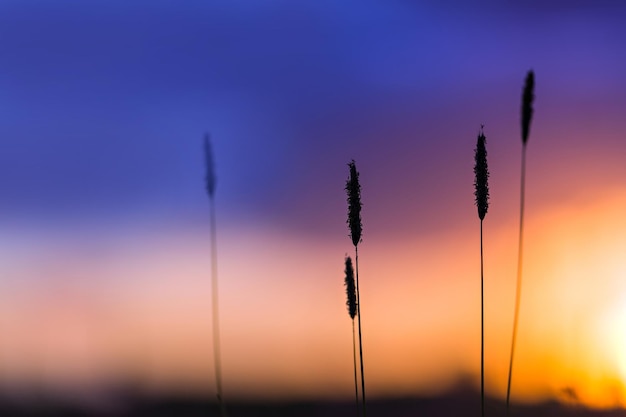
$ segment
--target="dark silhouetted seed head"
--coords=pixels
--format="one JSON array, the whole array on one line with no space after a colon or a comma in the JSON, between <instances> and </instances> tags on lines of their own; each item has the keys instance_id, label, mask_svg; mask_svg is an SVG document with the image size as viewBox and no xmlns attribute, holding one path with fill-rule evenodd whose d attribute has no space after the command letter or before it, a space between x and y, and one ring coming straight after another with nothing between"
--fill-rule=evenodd
<instances>
[{"instance_id":1,"label":"dark silhouetted seed head","mask_svg":"<svg viewBox=\"0 0 626 417\"><path fill-rule=\"evenodd\" d=\"M345 259L345 284L346 288L347 300L346 304L351 318L354 319L356 315L357 311L357 303L355 282L354 271L351 258L348 255Z\"/></svg>"},{"instance_id":2,"label":"dark silhouetted seed head","mask_svg":"<svg viewBox=\"0 0 626 417\"><path fill-rule=\"evenodd\" d=\"M350 172L349 177L346 183L345 190L347 191L348 213L348 218L347 222L350 230L350 236L355 247L361 240L362 229L361 216L361 188L359 182L359 174L356 168L354 159L348 164Z\"/></svg>"},{"instance_id":3,"label":"dark silhouetted seed head","mask_svg":"<svg viewBox=\"0 0 626 417\"><path fill-rule=\"evenodd\" d=\"M532 106L534 98L534 73L531 69L527 75L525 80L525 84L522 96L521 123L522 136L522 140L524 145L526 144L529 136L530 126L533 114L533 108Z\"/></svg>"},{"instance_id":4,"label":"dark silhouetted seed head","mask_svg":"<svg viewBox=\"0 0 626 417\"><path fill-rule=\"evenodd\" d=\"M208 195L212 198L214 194L216 185L216 180L214 168L214 163L212 149L209 134L206 134L204 138L204 148L205 160L206 174L205 178L206 184L206 188Z\"/></svg>"},{"instance_id":5,"label":"dark silhouetted seed head","mask_svg":"<svg viewBox=\"0 0 626 417\"><path fill-rule=\"evenodd\" d=\"M488 178L489 176L487 161L486 138L483 132L482 125L478 137L475 152L475 165L474 169L475 177L475 193L475 203L478 209L478 213L480 220L483 220L488 210L489 200Z\"/></svg>"}]
</instances>

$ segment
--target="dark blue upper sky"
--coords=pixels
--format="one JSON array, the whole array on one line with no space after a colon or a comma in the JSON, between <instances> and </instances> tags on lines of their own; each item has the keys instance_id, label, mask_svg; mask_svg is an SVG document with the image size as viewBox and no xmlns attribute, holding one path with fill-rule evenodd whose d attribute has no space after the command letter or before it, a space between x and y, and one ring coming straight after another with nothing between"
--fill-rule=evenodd
<instances>
[{"instance_id":1,"label":"dark blue upper sky","mask_svg":"<svg viewBox=\"0 0 626 417\"><path fill-rule=\"evenodd\" d=\"M100 219L115 213L141 217L148 211L192 215L205 208L201 138L206 130L212 133L217 161L219 206L232 221L261 222L292 228L309 228L307 215L333 216L344 211L343 185L349 160L355 158L371 191L368 208L402 212L403 206L426 213L440 212L426 200L434 197L450 202L459 180L468 184L468 193L457 198L471 204L471 155L478 126L485 122L487 138L509 136L511 152L517 149L519 99L524 73L532 67L537 71L538 107L565 121L582 108L592 124L600 124L607 111L592 112L601 103L617 110L626 95L622 74L626 74L624 7L604 1L588 6L583 2L537 2L505 6L500 2L482 2L473 6L458 2L209 1L4 1L0 5L0 213L53 219L80 215ZM406 195L392 205L401 189ZM437 227L450 222L433 220ZM433 193L426 199L421 188ZM513 164L502 162L503 171Z\"/></svg>"}]
</instances>

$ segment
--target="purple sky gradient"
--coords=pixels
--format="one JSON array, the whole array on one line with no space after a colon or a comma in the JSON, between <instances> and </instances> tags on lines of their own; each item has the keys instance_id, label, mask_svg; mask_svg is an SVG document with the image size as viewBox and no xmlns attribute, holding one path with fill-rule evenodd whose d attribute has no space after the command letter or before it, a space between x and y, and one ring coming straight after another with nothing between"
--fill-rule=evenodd
<instances>
[{"instance_id":1,"label":"purple sky gradient","mask_svg":"<svg viewBox=\"0 0 626 417\"><path fill-rule=\"evenodd\" d=\"M120 2L26 2L4 2L1 7L0 130L2 141L0 176L4 178L2 212L48 217L85 215L97 222L111 213L142 215L147 210L179 214L203 210L201 135L210 130L215 142L222 214L230 220L267 223L299 232L311 229L331 233L335 224L310 224L344 208L340 189L347 161L355 157L365 182L384 191L367 202L371 210L403 213L407 208L431 217L440 211L434 201L451 204L469 199L456 190L470 184L468 158L478 126L484 122L489 145L516 152L519 96L524 73L532 67L537 73L537 123L559 123L565 130L583 117L587 127L603 128L624 102L626 61L621 43L626 31L621 23L624 9L607 2L595 7L535 3L511 8L487 1L471 7L458 3L369 2L339 6L332 2L273 2L260 5L249 2L124 3ZM541 139L588 147L578 138L546 137ZM411 229L419 231L434 223L415 219Z\"/></svg>"}]
</instances>

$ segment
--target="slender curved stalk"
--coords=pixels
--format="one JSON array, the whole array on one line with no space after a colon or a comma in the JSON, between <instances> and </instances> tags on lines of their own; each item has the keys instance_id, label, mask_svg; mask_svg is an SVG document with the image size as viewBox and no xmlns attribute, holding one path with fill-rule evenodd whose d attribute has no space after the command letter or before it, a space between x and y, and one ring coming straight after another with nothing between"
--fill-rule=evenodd
<instances>
[{"instance_id":1,"label":"slender curved stalk","mask_svg":"<svg viewBox=\"0 0 626 417\"><path fill-rule=\"evenodd\" d=\"M526 76L522 95L521 118L522 159L521 164L520 208L520 224L519 231L518 254L517 278L513 330L509 368L506 403L506 414L508 417L510 405L510 396L513 364L517 333L517 329L519 318L519 312L521 293L523 257L523 232L525 193L526 152L526 147L530 131L531 122L534 111L533 106L534 96L535 78L533 70L529 70Z\"/></svg>"},{"instance_id":2,"label":"slender curved stalk","mask_svg":"<svg viewBox=\"0 0 626 417\"><path fill-rule=\"evenodd\" d=\"M475 186L475 201L478 211L478 216L480 220L480 252L481 286L481 409L482 417L484 417L485 402L484 385L484 284L483 239L483 221L488 211L489 205L489 192L488 181L489 173L487 159L486 138L483 131L483 124L477 138L477 143L475 151L475 163L474 172L476 176L474 184Z\"/></svg>"},{"instance_id":3,"label":"slender curved stalk","mask_svg":"<svg viewBox=\"0 0 626 417\"><path fill-rule=\"evenodd\" d=\"M209 197L210 205L210 222L211 244L211 277L212 299L213 337L214 359L217 397L222 417L226 417L226 411L223 399L222 382L219 318L219 308L217 250L216 212L214 199L216 184L215 170L212 149L209 134L205 134L204 141L204 151L206 174L206 190Z\"/></svg>"},{"instance_id":4,"label":"slender curved stalk","mask_svg":"<svg viewBox=\"0 0 626 417\"><path fill-rule=\"evenodd\" d=\"M357 375L356 352L355 329L355 324L354 319L357 314L357 295L354 269L352 265L352 261L350 257L346 255L345 262L345 282L347 301L346 299L346 304L352 323L353 354L354 376L355 396L357 417L359 416L359 403L358 390Z\"/></svg>"},{"instance_id":5,"label":"slender curved stalk","mask_svg":"<svg viewBox=\"0 0 626 417\"><path fill-rule=\"evenodd\" d=\"M360 301L359 280L358 245L355 245L355 262L356 282L357 304L358 327L359 339L359 352L360 360L361 382L361 389L363 409L363 413L364 417L366 416L366 401L365 390L363 357L362 342L361 317L360 307L361 305Z\"/></svg>"},{"instance_id":6,"label":"slender curved stalk","mask_svg":"<svg viewBox=\"0 0 626 417\"><path fill-rule=\"evenodd\" d=\"M523 144L522 151L522 156L520 198L520 220L519 229L518 252L517 278L516 287L516 292L513 329L508 378L506 404L506 413L509 414L510 400L510 396L513 365L519 315L519 311L521 295L523 247L523 230L525 198L525 182L526 160L526 144Z\"/></svg>"},{"instance_id":7,"label":"slender curved stalk","mask_svg":"<svg viewBox=\"0 0 626 417\"><path fill-rule=\"evenodd\" d=\"M356 347L355 324L354 319L352 319L352 323L353 355L354 375L355 393L355 397L356 413L358 417L359 415L359 404L358 389L357 374L356 351Z\"/></svg>"},{"instance_id":8,"label":"slender curved stalk","mask_svg":"<svg viewBox=\"0 0 626 417\"><path fill-rule=\"evenodd\" d=\"M213 327L214 360L217 396L220 408L221 416L227 416L223 399L222 380L221 357L220 329L219 326L218 281L216 224L216 219L214 199L211 195L210 200L210 215L211 237L211 253L212 275L211 284L212 282L212 305Z\"/></svg>"},{"instance_id":9,"label":"slender curved stalk","mask_svg":"<svg viewBox=\"0 0 626 417\"><path fill-rule=\"evenodd\" d=\"M483 261L483 219L480 222L480 245L481 267L481 403L482 417L484 417L485 402L484 387L484 284Z\"/></svg>"},{"instance_id":10,"label":"slender curved stalk","mask_svg":"<svg viewBox=\"0 0 626 417\"><path fill-rule=\"evenodd\" d=\"M362 229L362 224L360 212L362 207L360 194L361 190L359 182L359 176L354 159L347 165L349 166L350 174L345 187L348 196L347 200L348 204L348 217L347 221L350 231L350 237L355 249L356 290L356 297L358 321L361 380L363 411L364 417L366 416L366 407L363 357L362 342L361 314L360 309L361 305L360 300L359 279L358 256L358 245L361 241Z\"/></svg>"}]
</instances>

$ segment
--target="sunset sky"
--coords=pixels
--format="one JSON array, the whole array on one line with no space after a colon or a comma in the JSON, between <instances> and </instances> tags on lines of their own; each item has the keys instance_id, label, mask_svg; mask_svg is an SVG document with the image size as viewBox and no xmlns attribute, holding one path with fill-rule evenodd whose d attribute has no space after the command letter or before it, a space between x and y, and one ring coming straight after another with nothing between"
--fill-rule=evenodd
<instances>
[{"instance_id":1,"label":"sunset sky","mask_svg":"<svg viewBox=\"0 0 626 417\"><path fill-rule=\"evenodd\" d=\"M353 396L351 322L345 306L343 258L354 251L346 224L347 163L354 158L361 175L364 233L359 250L365 372L368 392L374 397L437 394L468 378L480 385L480 270L479 221L473 195L473 154L481 123L487 138L491 202L484 224L487 394L505 396L515 291L521 150L520 101L526 71L536 71L535 112L528 144L524 278L512 396L519 403L564 397L563 389L573 389L582 403L602 407L626 404L626 4L611 1L501 2L329 1L238 0L138 1L2 0L0 10L0 389L7 394L38 386L67 396L124 382L150 390L194 392L214 397L211 321L209 206L204 187L202 136L210 131L216 157L218 240L225 398L333 399Z\"/></svg>"}]
</instances>

